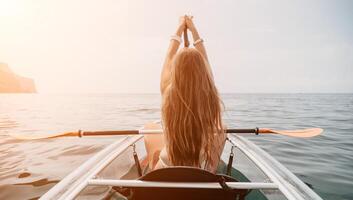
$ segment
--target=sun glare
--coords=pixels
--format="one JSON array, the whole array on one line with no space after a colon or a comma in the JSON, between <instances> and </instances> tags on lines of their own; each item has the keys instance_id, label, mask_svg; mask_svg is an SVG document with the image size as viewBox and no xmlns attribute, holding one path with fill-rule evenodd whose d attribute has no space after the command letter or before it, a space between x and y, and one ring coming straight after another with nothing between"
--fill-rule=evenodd
<instances>
[{"instance_id":1,"label":"sun glare","mask_svg":"<svg viewBox=\"0 0 353 200\"><path fill-rule=\"evenodd\" d=\"M0 3L0 17L14 17L19 15L23 9L23 5L22 7L19 1L13 0L1 0Z\"/></svg>"}]
</instances>

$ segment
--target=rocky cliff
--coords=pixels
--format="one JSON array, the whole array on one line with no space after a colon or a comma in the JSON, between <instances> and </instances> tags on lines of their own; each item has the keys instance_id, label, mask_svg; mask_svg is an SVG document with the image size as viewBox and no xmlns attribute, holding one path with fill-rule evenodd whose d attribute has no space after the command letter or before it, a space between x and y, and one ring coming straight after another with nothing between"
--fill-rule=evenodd
<instances>
[{"instance_id":1,"label":"rocky cliff","mask_svg":"<svg viewBox=\"0 0 353 200\"><path fill-rule=\"evenodd\" d=\"M36 92L36 88L33 80L29 78L23 77L16 74L9 68L7 64L3 63L0 63L0 93L34 93Z\"/></svg>"}]
</instances>

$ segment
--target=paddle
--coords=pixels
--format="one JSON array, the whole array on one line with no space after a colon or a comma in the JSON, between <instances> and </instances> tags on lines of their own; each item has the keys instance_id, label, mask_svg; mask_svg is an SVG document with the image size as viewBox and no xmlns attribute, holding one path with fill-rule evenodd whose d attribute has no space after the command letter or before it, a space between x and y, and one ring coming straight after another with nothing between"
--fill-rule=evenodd
<instances>
[{"instance_id":1,"label":"paddle","mask_svg":"<svg viewBox=\"0 0 353 200\"><path fill-rule=\"evenodd\" d=\"M44 134L37 134L25 135L15 134L11 135L12 137L23 140L47 139L47 138L70 137L96 136L129 135L134 135L157 134L161 134L164 132L161 130L145 130L128 130L106 131L82 131L80 130L76 132L70 132L54 134L42 135ZM265 134L276 134L294 137L304 138L313 137L319 135L324 131L320 128L316 128L297 130L274 130L266 128L256 128L254 129L226 129L226 133L246 133Z\"/></svg>"}]
</instances>

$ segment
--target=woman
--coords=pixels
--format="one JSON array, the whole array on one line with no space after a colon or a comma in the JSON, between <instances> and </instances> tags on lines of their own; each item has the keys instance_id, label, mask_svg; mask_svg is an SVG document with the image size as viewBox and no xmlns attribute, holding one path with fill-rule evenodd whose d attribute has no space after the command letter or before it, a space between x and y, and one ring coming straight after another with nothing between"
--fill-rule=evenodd
<instances>
[{"instance_id":1,"label":"woman","mask_svg":"<svg viewBox=\"0 0 353 200\"><path fill-rule=\"evenodd\" d=\"M172 36L167 54L162 71L160 84L162 97L162 120L164 135L153 135L145 136L145 143L147 151L150 169L153 169L170 166L188 166L199 167L214 172L216 171L220 156L223 149L224 143L226 137L224 131L221 116L221 102L214 81L203 42L198 33L190 16L180 17L180 23L174 36ZM181 42L181 36L185 28L191 31L194 41L194 48L184 48L177 52ZM145 129L156 129L161 128L156 124L146 124Z\"/></svg>"}]
</instances>

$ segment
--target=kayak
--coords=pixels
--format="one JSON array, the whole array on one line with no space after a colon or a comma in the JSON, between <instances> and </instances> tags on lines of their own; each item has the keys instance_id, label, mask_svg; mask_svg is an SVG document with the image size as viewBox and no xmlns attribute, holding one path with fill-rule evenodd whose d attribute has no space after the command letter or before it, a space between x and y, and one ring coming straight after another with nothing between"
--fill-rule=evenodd
<instances>
[{"instance_id":1,"label":"kayak","mask_svg":"<svg viewBox=\"0 0 353 200\"><path fill-rule=\"evenodd\" d=\"M244 199L275 200L282 199L295 200L322 199L319 195L281 164L266 152L249 140L238 134L229 134L223 151L216 175L203 170L190 167L172 167L148 172L145 161L146 151L142 135L126 136L114 138L114 142L96 154L64 178L39 199L46 200L95 199L137 199L138 193L147 199L168 194L171 200L178 195L200 195L198 199L205 199L200 196L207 194L208 199ZM227 198L220 198L224 194L228 194Z\"/></svg>"}]
</instances>

